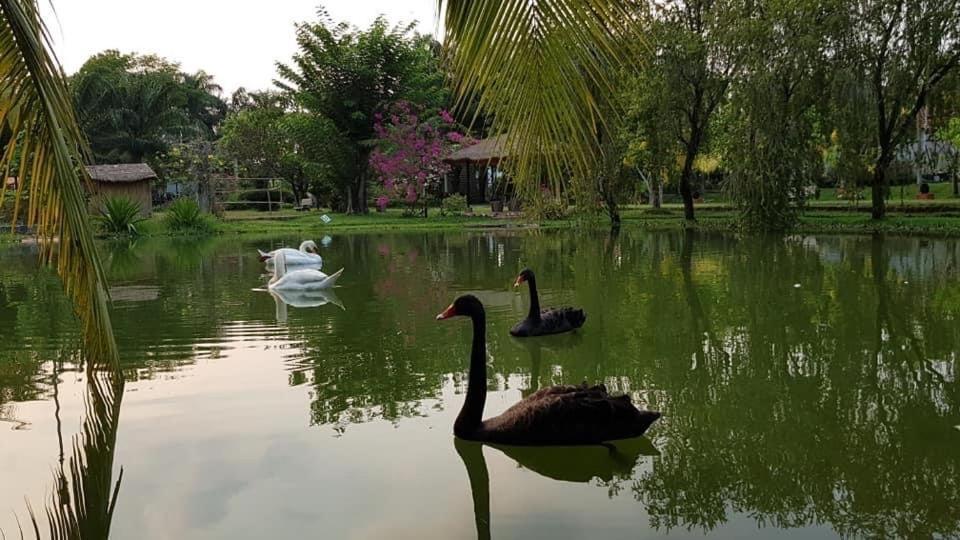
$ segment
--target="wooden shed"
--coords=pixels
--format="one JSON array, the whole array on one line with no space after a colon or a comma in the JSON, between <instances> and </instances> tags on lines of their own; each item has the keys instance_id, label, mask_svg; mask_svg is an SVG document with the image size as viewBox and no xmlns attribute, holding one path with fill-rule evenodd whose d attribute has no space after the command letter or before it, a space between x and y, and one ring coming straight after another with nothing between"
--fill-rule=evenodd
<instances>
[{"instance_id":1,"label":"wooden shed","mask_svg":"<svg viewBox=\"0 0 960 540\"><path fill-rule=\"evenodd\" d=\"M86 166L87 171L93 183L93 189L90 199L91 208L102 209L102 200L117 197L125 197L139 204L142 216L149 217L152 212L152 192L153 182L157 179L157 175L146 163L137 164L115 164Z\"/></svg>"}]
</instances>

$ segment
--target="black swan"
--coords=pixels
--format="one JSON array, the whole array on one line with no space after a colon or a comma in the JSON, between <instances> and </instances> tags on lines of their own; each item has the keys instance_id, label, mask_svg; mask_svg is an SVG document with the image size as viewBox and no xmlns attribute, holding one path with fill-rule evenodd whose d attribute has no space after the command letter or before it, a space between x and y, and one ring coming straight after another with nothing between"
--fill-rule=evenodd
<instances>
[{"instance_id":1,"label":"black swan","mask_svg":"<svg viewBox=\"0 0 960 540\"><path fill-rule=\"evenodd\" d=\"M438 320L459 316L471 317L473 325L473 339L467 393L464 404L455 422L453 434L463 439L511 445L543 446L604 445L609 441L639 437L661 416L658 412L637 410L628 395L610 396L603 384L589 387L585 384L578 386L555 386L541 389L511 407L499 416L483 421L482 417L486 396L486 367L485 312L482 304L473 294L460 297L443 312L437 316Z\"/></svg>"},{"instance_id":2,"label":"black swan","mask_svg":"<svg viewBox=\"0 0 960 540\"><path fill-rule=\"evenodd\" d=\"M516 337L528 337L555 334L567 332L580 328L584 324L586 317L582 309L567 307L548 309L541 311L534 273L528 268L520 272L513 286L517 287L524 282L529 282L530 300L530 309L527 318L516 325L510 330L510 334Z\"/></svg>"}]
</instances>

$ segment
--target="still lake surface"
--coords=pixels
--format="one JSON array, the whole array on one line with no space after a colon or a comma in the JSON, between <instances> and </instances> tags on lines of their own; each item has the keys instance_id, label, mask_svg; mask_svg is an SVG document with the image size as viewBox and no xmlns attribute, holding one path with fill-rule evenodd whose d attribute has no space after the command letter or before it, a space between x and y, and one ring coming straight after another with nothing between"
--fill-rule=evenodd
<instances>
[{"instance_id":1,"label":"still lake surface","mask_svg":"<svg viewBox=\"0 0 960 540\"><path fill-rule=\"evenodd\" d=\"M192 241L155 240L103 245L114 298L113 317L127 379L112 458L101 466L123 474L111 527L112 538L471 538L490 533L493 538L712 538L958 537L960 531L960 386L957 380L960 343L960 241L921 238L820 236L777 238L695 233L577 233L565 231L337 235L321 251L328 273L346 267L334 297L281 299L256 289L266 281L254 249L298 244L302 237ZM30 246L0 248L0 531L19 538L17 519L29 521L25 499L42 514L56 488L54 477L87 415L78 326L54 274L40 268ZM486 303L489 324L488 417L543 385L598 381L665 415L643 438L623 444L615 456L603 448L519 450L455 442L451 426L464 397L471 331L466 320L434 321L455 296L471 291ZM575 335L524 341L508 337L507 329L526 314L527 292L510 287L523 265L536 269L543 305L575 304L587 310L587 325Z\"/></svg>"}]
</instances>

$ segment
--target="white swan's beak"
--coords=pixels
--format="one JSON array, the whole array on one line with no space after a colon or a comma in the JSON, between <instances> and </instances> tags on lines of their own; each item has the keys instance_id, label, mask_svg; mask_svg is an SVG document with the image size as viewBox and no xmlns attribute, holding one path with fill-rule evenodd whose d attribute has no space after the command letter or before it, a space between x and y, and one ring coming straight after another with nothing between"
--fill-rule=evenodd
<instances>
[{"instance_id":1,"label":"white swan's beak","mask_svg":"<svg viewBox=\"0 0 960 540\"><path fill-rule=\"evenodd\" d=\"M451 304L448 308L441 313L436 316L436 320L442 320L450 318L457 315L457 313L453 304Z\"/></svg>"}]
</instances>

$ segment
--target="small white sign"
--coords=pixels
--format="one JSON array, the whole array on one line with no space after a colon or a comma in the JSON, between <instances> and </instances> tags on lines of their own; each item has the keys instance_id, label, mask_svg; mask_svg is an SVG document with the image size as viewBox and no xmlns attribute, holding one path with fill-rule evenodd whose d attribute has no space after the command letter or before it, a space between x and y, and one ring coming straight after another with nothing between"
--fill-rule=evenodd
<instances>
[{"instance_id":1,"label":"small white sign","mask_svg":"<svg viewBox=\"0 0 960 540\"><path fill-rule=\"evenodd\" d=\"M323 214L320 219L326 224L329 224L332 220L332 218L326 214Z\"/></svg>"}]
</instances>

